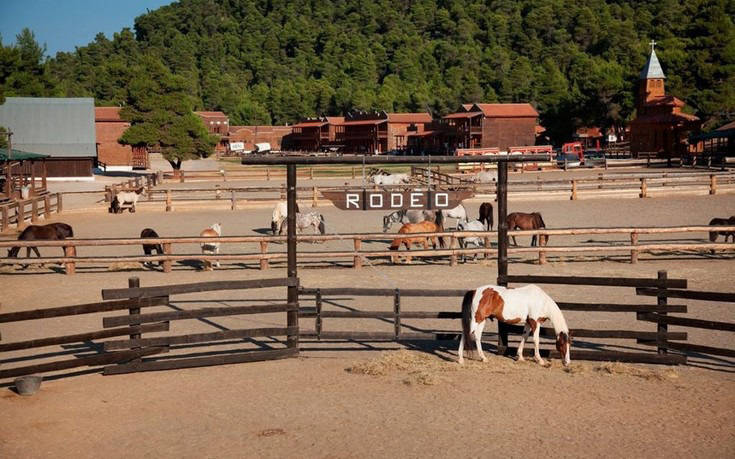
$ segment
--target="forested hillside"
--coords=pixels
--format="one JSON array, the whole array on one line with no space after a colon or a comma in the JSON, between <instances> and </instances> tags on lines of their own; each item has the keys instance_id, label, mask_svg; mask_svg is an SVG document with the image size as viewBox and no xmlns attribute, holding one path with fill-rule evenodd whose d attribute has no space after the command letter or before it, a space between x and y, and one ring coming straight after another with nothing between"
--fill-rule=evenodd
<instances>
[{"instance_id":1,"label":"forested hillside","mask_svg":"<svg viewBox=\"0 0 735 459\"><path fill-rule=\"evenodd\" d=\"M98 105L118 104L127 98L127 86L134 76L146 73L141 57L149 54L159 59L175 74L184 77L199 109L226 111L233 124L293 122L307 115L340 114L352 108L398 111L429 111L438 116L454 110L461 102L532 102L541 114L541 121L556 139L568 136L574 126L589 124L606 126L620 125L633 114L636 80L650 50L649 40L657 40L657 52L667 76L667 92L685 100L710 126L735 115L735 0L657 0L653 1L549 0L183 0L136 18L134 31L122 30L110 40L100 33L94 42L71 53L61 53L45 62L39 83L18 85L12 69L0 67L0 84L7 95L33 95L94 96ZM9 60L24 44L3 47L0 64Z\"/></svg>"}]
</instances>

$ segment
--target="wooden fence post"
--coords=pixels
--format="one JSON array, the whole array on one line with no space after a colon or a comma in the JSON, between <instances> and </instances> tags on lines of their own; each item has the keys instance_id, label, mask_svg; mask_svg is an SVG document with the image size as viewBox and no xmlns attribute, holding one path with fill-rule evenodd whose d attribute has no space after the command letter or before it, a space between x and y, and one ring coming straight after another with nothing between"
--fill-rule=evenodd
<instances>
[{"instance_id":1,"label":"wooden fence post","mask_svg":"<svg viewBox=\"0 0 735 459\"><path fill-rule=\"evenodd\" d=\"M172 271L172 261L167 259L163 261L163 271L164 273L168 273ZM172 253L172 247L171 243L163 243L162 246L164 255L171 255Z\"/></svg>"},{"instance_id":2,"label":"wooden fence post","mask_svg":"<svg viewBox=\"0 0 735 459\"><path fill-rule=\"evenodd\" d=\"M710 176L710 183L709 194L711 195L715 195L717 190L717 177L713 174L711 175Z\"/></svg>"},{"instance_id":3,"label":"wooden fence post","mask_svg":"<svg viewBox=\"0 0 735 459\"><path fill-rule=\"evenodd\" d=\"M321 336L322 326L322 319L321 315L322 309L322 302L321 289L317 287L315 298L316 308L315 331L317 335L317 339L320 340Z\"/></svg>"},{"instance_id":4,"label":"wooden fence post","mask_svg":"<svg viewBox=\"0 0 735 459\"><path fill-rule=\"evenodd\" d=\"M647 196L647 187L646 178L641 178L640 192L639 197L642 198L646 198Z\"/></svg>"},{"instance_id":5,"label":"wooden fence post","mask_svg":"<svg viewBox=\"0 0 735 459\"><path fill-rule=\"evenodd\" d=\"M314 207L314 208L318 207L318 191L316 186L313 186L312 199L312 207Z\"/></svg>"},{"instance_id":6,"label":"wooden fence post","mask_svg":"<svg viewBox=\"0 0 735 459\"><path fill-rule=\"evenodd\" d=\"M138 315L142 312L139 304L140 302L140 297L131 298L137 305L137 306L129 308L129 315ZM140 288L140 281L138 277L132 277L128 279L128 288ZM129 335L131 340L140 339L142 337L141 333L133 333ZM131 363L141 363L141 358L139 357L131 361ZM140 346L131 346L131 350L136 350L140 349ZM130 326L140 326L140 323L131 323Z\"/></svg>"},{"instance_id":7,"label":"wooden fence post","mask_svg":"<svg viewBox=\"0 0 735 459\"><path fill-rule=\"evenodd\" d=\"M43 210L44 219L47 220L50 218L51 211L50 210L50 197L49 195L45 195L43 196L44 204L44 212Z\"/></svg>"},{"instance_id":8,"label":"wooden fence post","mask_svg":"<svg viewBox=\"0 0 735 459\"><path fill-rule=\"evenodd\" d=\"M184 183L185 181L185 175L183 170L180 170L179 173L179 177L180 183Z\"/></svg>"},{"instance_id":9,"label":"wooden fence post","mask_svg":"<svg viewBox=\"0 0 735 459\"><path fill-rule=\"evenodd\" d=\"M266 168L266 181L270 181L270 169L267 165Z\"/></svg>"},{"instance_id":10,"label":"wooden fence post","mask_svg":"<svg viewBox=\"0 0 735 459\"><path fill-rule=\"evenodd\" d=\"M313 180L314 178L314 174L313 167L310 167L309 170L310 180Z\"/></svg>"},{"instance_id":11,"label":"wooden fence post","mask_svg":"<svg viewBox=\"0 0 735 459\"><path fill-rule=\"evenodd\" d=\"M538 257L539 265L543 265L547 263L546 255L546 251L542 250L539 250L538 255ZM542 240L544 241L543 245L545 246L548 239L547 235L542 233L538 233L540 234L537 234L537 243L540 248L542 245Z\"/></svg>"},{"instance_id":12,"label":"wooden fence post","mask_svg":"<svg viewBox=\"0 0 735 459\"><path fill-rule=\"evenodd\" d=\"M66 275L75 275L75 261L66 261L65 264L65 271ZM76 256L75 246L64 246L64 256L67 258Z\"/></svg>"},{"instance_id":13,"label":"wooden fence post","mask_svg":"<svg viewBox=\"0 0 735 459\"><path fill-rule=\"evenodd\" d=\"M172 211L172 201L171 190L167 188L166 192L165 211L168 212Z\"/></svg>"},{"instance_id":14,"label":"wooden fence post","mask_svg":"<svg viewBox=\"0 0 735 459\"><path fill-rule=\"evenodd\" d=\"M1 226L0 231L4 232L8 230L9 228L9 210L8 206L2 206L1 208L0 206L1 218Z\"/></svg>"},{"instance_id":15,"label":"wooden fence post","mask_svg":"<svg viewBox=\"0 0 735 459\"><path fill-rule=\"evenodd\" d=\"M62 193L57 193L56 196L57 196L57 200L56 213L58 214L62 212L63 208L63 197Z\"/></svg>"},{"instance_id":16,"label":"wooden fence post","mask_svg":"<svg viewBox=\"0 0 735 459\"><path fill-rule=\"evenodd\" d=\"M400 304L400 290L396 288L394 295L394 329L395 339L398 340L400 335L401 326L400 309L401 311Z\"/></svg>"},{"instance_id":17,"label":"wooden fence post","mask_svg":"<svg viewBox=\"0 0 735 459\"><path fill-rule=\"evenodd\" d=\"M355 179L356 177L356 173L355 166L352 166L352 179Z\"/></svg>"},{"instance_id":18,"label":"wooden fence post","mask_svg":"<svg viewBox=\"0 0 735 459\"><path fill-rule=\"evenodd\" d=\"M34 196L31 201L31 222L35 224L38 220L38 201Z\"/></svg>"},{"instance_id":19,"label":"wooden fence post","mask_svg":"<svg viewBox=\"0 0 735 459\"><path fill-rule=\"evenodd\" d=\"M286 193L285 186L281 186L280 191L280 200L282 200L282 201L286 199Z\"/></svg>"},{"instance_id":20,"label":"wooden fence post","mask_svg":"<svg viewBox=\"0 0 735 459\"><path fill-rule=\"evenodd\" d=\"M450 248L452 252L450 256L450 266L457 266L457 255L455 251L455 250L457 246L457 239L453 234L450 238Z\"/></svg>"},{"instance_id":21,"label":"wooden fence post","mask_svg":"<svg viewBox=\"0 0 735 459\"><path fill-rule=\"evenodd\" d=\"M572 180L571 183L571 195L570 200L577 200L577 182L576 180Z\"/></svg>"},{"instance_id":22,"label":"wooden fence post","mask_svg":"<svg viewBox=\"0 0 735 459\"><path fill-rule=\"evenodd\" d=\"M638 254L639 254L638 250L631 249L631 255L630 253L631 260L631 264L634 264L638 262ZM638 244L638 233L634 232L632 232L630 236L631 241L631 245L634 246Z\"/></svg>"},{"instance_id":23,"label":"wooden fence post","mask_svg":"<svg viewBox=\"0 0 735 459\"><path fill-rule=\"evenodd\" d=\"M657 350L658 354L667 354L668 343L667 340L666 335L668 331L668 324L658 322L657 325ZM657 298L657 305L660 307L664 307L668 305L666 293L667 289L666 285L667 275L667 271L663 270L658 272L658 279L660 283ZM666 316L668 312L659 312L659 315Z\"/></svg>"},{"instance_id":24,"label":"wooden fence post","mask_svg":"<svg viewBox=\"0 0 735 459\"><path fill-rule=\"evenodd\" d=\"M484 239L484 244L486 249L492 248L491 247L491 240L489 236L486 236ZM490 253L486 251L484 254L484 258L487 259L491 258L490 257Z\"/></svg>"},{"instance_id":25,"label":"wooden fence post","mask_svg":"<svg viewBox=\"0 0 735 459\"><path fill-rule=\"evenodd\" d=\"M356 269L361 269L362 267L362 259L360 255L359 256L359 252L361 248L361 239L355 238L353 241L355 254L353 258L353 267Z\"/></svg>"},{"instance_id":26,"label":"wooden fence post","mask_svg":"<svg viewBox=\"0 0 735 459\"><path fill-rule=\"evenodd\" d=\"M260 269L263 270L269 269L269 261L267 258L263 257L261 258L260 259ZM260 241L260 248L261 254L265 255L267 252L268 245L268 241Z\"/></svg>"},{"instance_id":27,"label":"wooden fence post","mask_svg":"<svg viewBox=\"0 0 735 459\"><path fill-rule=\"evenodd\" d=\"M234 190L231 190L231 210L236 210L237 208L236 194Z\"/></svg>"},{"instance_id":28,"label":"wooden fence post","mask_svg":"<svg viewBox=\"0 0 735 459\"><path fill-rule=\"evenodd\" d=\"M227 171L223 169L222 168L221 173L223 180L223 182L227 182L226 172Z\"/></svg>"}]
</instances>

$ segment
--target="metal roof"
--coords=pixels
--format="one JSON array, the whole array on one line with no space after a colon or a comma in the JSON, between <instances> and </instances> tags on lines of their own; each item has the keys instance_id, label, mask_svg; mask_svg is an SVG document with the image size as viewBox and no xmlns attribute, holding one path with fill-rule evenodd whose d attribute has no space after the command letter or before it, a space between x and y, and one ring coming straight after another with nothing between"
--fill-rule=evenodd
<instances>
[{"instance_id":1,"label":"metal roof","mask_svg":"<svg viewBox=\"0 0 735 459\"><path fill-rule=\"evenodd\" d=\"M48 155L41 154L22 151L16 149L12 149L11 160L33 160L44 159L48 157ZM3 148L5 149L0 149L0 161L4 162L8 160L8 152L7 148Z\"/></svg>"},{"instance_id":2,"label":"metal roof","mask_svg":"<svg viewBox=\"0 0 735 459\"><path fill-rule=\"evenodd\" d=\"M642 71L640 75L640 79L664 79L666 78L664 74L660 63L654 50L652 50L647 62Z\"/></svg>"},{"instance_id":3,"label":"metal roof","mask_svg":"<svg viewBox=\"0 0 735 459\"><path fill-rule=\"evenodd\" d=\"M97 157L96 146L94 103L92 98L34 98L8 97L3 105L0 105L0 125L7 127L13 132L12 144L20 150L36 152L55 157Z\"/></svg>"}]
</instances>

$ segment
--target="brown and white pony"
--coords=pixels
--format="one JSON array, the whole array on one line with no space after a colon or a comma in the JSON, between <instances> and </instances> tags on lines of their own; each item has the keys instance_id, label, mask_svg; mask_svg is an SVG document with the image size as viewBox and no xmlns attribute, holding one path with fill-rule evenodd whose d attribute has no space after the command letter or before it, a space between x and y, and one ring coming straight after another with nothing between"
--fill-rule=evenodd
<instances>
[{"instance_id":1,"label":"brown and white pony","mask_svg":"<svg viewBox=\"0 0 735 459\"><path fill-rule=\"evenodd\" d=\"M735 241L735 231L711 231L709 234L709 240L714 243L717 239L718 235L723 235L725 238L725 242L727 242L729 237L732 237L734 243ZM709 223L710 226L718 225L721 226L735 226L735 216L731 216L730 218L713 218Z\"/></svg>"},{"instance_id":2,"label":"brown and white pony","mask_svg":"<svg viewBox=\"0 0 735 459\"><path fill-rule=\"evenodd\" d=\"M537 212L529 213L514 212L507 216L506 221L508 231L519 230L528 230L546 228L545 222L543 220L541 214ZM545 235L538 238L538 245L545 246L548 244L549 236ZM537 246L537 235L533 235L531 241L531 246ZM513 244L518 246L515 236L512 236Z\"/></svg>"},{"instance_id":3,"label":"brown and white pony","mask_svg":"<svg viewBox=\"0 0 735 459\"><path fill-rule=\"evenodd\" d=\"M569 364L571 340L569 329L562 313L555 301L538 286L531 284L523 287L512 289L494 285L487 285L466 292L462 305L462 334L458 351L458 362L463 364L465 343L469 346L475 341L478 354L483 362L487 360L482 350L481 343L482 335L486 320L496 318L500 321L510 324L524 324L524 333L517 350L517 359L523 361L523 348L528 335L533 331L534 349L534 358L541 366L546 364L539 353L539 339L541 324L549 319L556 333L556 347L562 357L562 361L565 366Z\"/></svg>"},{"instance_id":4,"label":"brown and white pony","mask_svg":"<svg viewBox=\"0 0 735 459\"><path fill-rule=\"evenodd\" d=\"M428 249L429 240L431 240L432 247L436 250L437 240L441 248L445 248L445 242L443 237L428 236L430 237L417 237L395 238L389 248L390 250L397 251L403 243L406 248L409 252L412 244L421 244L424 249ZM406 223L398 231L399 234L423 233L434 233L443 231L442 226L433 222L424 221L417 223ZM407 255L407 262L411 263L411 257ZM395 258L391 256L392 259L395 263Z\"/></svg>"},{"instance_id":5,"label":"brown and white pony","mask_svg":"<svg viewBox=\"0 0 735 459\"><path fill-rule=\"evenodd\" d=\"M73 236L73 230L71 226L67 224L58 222L45 225L31 225L25 228L18 237L18 241L45 240L63 240ZM8 258L16 258L21 248L19 245L8 249ZM30 258L31 251L32 249L38 258L42 258L36 246L30 246L26 248L26 257Z\"/></svg>"},{"instance_id":6,"label":"brown and white pony","mask_svg":"<svg viewBox=\"0 0 735 459\"><path fill-rule=\"evenodd\" d=\"M221 237L221 223L215 223L208 228L201 231L200 236L203 237ZM219 254L219 242L214 242L210 243L201 243L202 254L206 255ZM213 263L208 260L203 260L203 267L205 271L213 271ZM219 261L215 261L214 264L216 267L220 267Z\"/></svg>"},{"instance_id":7,"label":"brown and white pony","mask_svg":"<svg viewBox=\"0 0 735 459\"><path fill-rule=\"evenodd\" d=\"M492 230L493 223L493 207L491 203L487 202L483 202L480 206L479 211L479 216L478 220L484 223L487 230L488 231Z\"/></svg>"}]
</instances>

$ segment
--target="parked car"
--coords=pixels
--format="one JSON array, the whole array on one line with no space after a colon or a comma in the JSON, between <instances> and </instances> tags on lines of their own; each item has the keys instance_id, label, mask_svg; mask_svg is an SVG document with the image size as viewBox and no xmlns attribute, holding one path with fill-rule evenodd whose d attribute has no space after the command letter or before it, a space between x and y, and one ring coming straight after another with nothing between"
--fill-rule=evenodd
<instances>
[{"instance_id":1,"label":"parked car","mask_svg":"<svg viewBox=\"0 0 735 459\"><path fill-rule=\"evenodd\" d=\"M561 153L557 155L557 166L564 169L571 168L576 168L581 166L581 162L578 155L575 153Z\"/></svg>"},{"instance_id":2,"label":"parked car","mask_svg":"<svg viewBox=\"0 0 735 459\"><path fill-rule=\"evenodd\" d=\"M593 167L599 165L605 165L605 155L604 151L596 149L592 149L584 151L584 165L587 167Z\"/></svg>"}]
</instances>

